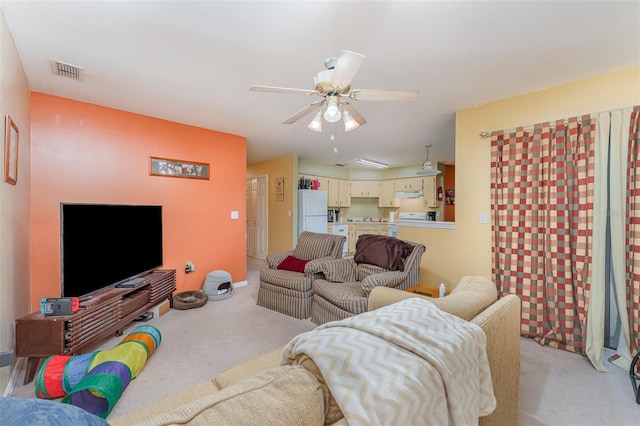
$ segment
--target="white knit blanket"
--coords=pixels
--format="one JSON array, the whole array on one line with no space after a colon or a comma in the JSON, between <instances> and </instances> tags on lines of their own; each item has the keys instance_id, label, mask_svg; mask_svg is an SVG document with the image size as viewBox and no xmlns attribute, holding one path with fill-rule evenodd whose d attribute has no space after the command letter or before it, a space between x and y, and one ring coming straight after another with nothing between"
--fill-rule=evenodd
<instances>
[{"instance_id":1,"label":"white knit blanket","mask_svg":"<svg viewBox=\"0 0 640 426\"><path fill-rule=\"evenodd\" d=\"M324 324L311 331L297 336L284 349L282 363L295 364L297 357L306 354L316 364L349 425L472 425L478 423L478 417L490 414L496 406L486 351L486 336L480 327L442 311L426 300L411 298L379 309L339 321Z\"/></svg>"}]
</instances>

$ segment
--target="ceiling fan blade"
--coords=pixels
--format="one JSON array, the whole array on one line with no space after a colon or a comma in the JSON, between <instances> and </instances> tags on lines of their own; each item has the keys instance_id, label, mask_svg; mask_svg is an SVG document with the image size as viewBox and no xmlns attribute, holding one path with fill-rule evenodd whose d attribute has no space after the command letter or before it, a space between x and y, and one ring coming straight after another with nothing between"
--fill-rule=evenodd
<instances>
[{"instance_id":1,"label":"ceiling fan blade","mask_svg":"<svg viewBox=\"0 0 640 426\"><path fill-rule=\"evenodd\" d=\"M362 125L366 123L366 121L362 115L350 104L348 102L344 102L340 104L345 110L349 112L356 122L360 125Z\"/></svg>"},{"instance_id":2,"label":"ceiling fan blade","mask_svg":"<svg viewBox=\"0 0 640 426\"><path fill-rule=\"evenodd\" d=\"M319 93L314 90L301 89L280 87L266 86L254 85L249 88L250 91L261 92L274 93L297 94L313 95Z\"/></svg>"},{"instance_id":3,"label":"ceiling fan blade","mask_svg":"<svg viewBox=\"0 0 640 426\"><path fill-rule=\"evenodd\" d=\"M281 123L283 124L291 124L297 121L311 112L315 110L323 105L325 101L323 99L322 101L318 101L311 104L299 111L294 114Z\"/></svg>"},{"instance_id":4,"label":"ceiling fan blade","mask_svg":"<svg viewBox=\"0 0 640 426\"><path fill-rule=\"evenodd\" d=\"M345 88L350 85L351 81L362 64L365 56L361 54L346 50L342 50L338 59L335 68L332 73L331 82L332 85L337 88Z\"/></svg>"},{"instance_id":5,"label":"ceiling fan blade","mask_svg":"<svg viewBox=\"0 0 640 426\"><path fill-rule=\"evenodd\" d=\"M375 89L356 89L358 90L353 90L349 93L349 97L354 100L381 101L416 102L420 91L415 90L406 90L398 91Z\"/></svg>"}]
</instances>

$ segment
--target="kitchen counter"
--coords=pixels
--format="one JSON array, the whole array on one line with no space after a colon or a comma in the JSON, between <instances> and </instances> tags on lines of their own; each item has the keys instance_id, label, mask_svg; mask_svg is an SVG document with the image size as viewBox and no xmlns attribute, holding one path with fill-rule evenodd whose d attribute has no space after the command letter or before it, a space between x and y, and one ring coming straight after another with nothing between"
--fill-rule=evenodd
<instances>
[{"instance_id":1,"label":"kitchen counter","mask_svg":"<svg viewBox=\"0 0 640 426\"><path fill-rule=\"evenodd\" d=\"M455 222L436 221L406 220L397 220L394 222L397 226L412 227L426 228L443 229L455 229Z\"/></svg>"},{"instance_id":2,"label":"kitchen counter","mask_svg":"<svg viewBox=\"0 0 640 426\"><path fill-rule=\"evenodd\" d=\"M343 222L339 222L337 223L352 224L386 224L389 222L386 220L382 220L384 221L353 221Z\"/></svg>"}]
</instances>

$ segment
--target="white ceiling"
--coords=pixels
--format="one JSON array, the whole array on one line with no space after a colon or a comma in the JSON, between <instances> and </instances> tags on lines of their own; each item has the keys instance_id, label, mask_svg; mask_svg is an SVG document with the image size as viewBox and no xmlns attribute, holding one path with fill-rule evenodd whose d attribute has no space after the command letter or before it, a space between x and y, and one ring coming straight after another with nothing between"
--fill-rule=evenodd
<instances>
[{"instance_id":1,"label":"white ceiling","mask_svg":"<svg viewBox=\"0 0 640 426\"><path fill-rule=\"evenodd\" d=\"M382 1L370 2L324 1L101 1L9 1L0 1L32 90L248 137L247 165L295 151L301 159L324 164L342 163L351 166L356 156L384 162L393 167L423 163L426 144L431 144L430 161L454 163L454 111L640 64L640 2L526 1ZM334 154L329 131L319 134L306 129L312 115L288 126L279 123L314 100L301 95L248 92L251 84L313 89L315 74L324 69L324 58L338 55L344 48L367 56L352 83L352 88L401 90L414 89L421 92L417 103L352 102L369 123L346 134L341 128L336 132L338 154ZM84 67L84 80L80 82L53 75L48 64L51 59Z\"/></svg>"}]
</instances>

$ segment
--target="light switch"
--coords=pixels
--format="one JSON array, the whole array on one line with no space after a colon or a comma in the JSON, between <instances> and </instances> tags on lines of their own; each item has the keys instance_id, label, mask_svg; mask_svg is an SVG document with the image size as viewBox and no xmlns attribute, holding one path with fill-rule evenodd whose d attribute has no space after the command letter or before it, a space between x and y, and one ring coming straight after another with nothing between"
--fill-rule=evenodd
<instances>
[{"instance_id":1,"label":"light switch","mask_svg":"<svg viewBox=\"0 0 640 426\"><path fill-rule=\"evenodd\" d=\"M239 212L237 211L231 211L231 219L238 219L239 217Z\"/></svg>"},{"instance_id":2,"label":"light switch","mask_svg":"<svg viewBox=\"0 0 640 426\"><path fill-rule=\"evenodd\" d=\"M480 224L487 224L488 222L488 217L486 213L480 213L479 220Z\"/></svg>"}]
</instances>

